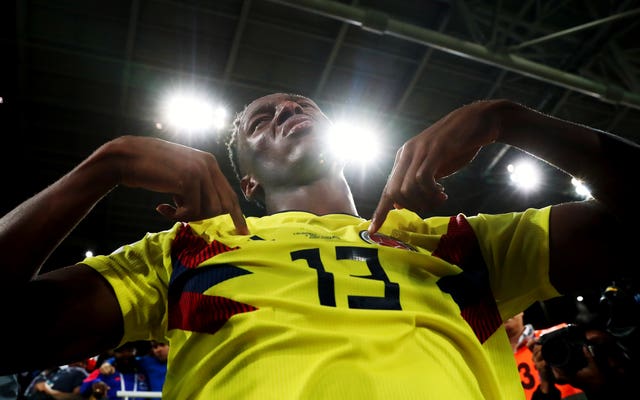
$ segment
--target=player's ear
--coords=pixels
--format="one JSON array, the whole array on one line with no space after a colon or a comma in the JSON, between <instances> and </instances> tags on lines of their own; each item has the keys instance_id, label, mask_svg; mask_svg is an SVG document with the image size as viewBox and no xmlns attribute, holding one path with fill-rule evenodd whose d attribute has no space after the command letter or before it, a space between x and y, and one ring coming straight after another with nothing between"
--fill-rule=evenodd
<instances>
[{"instance_id":1,"label":"player's ear","mask_svg":"<svg viewBox=\"0 0 640 400\"><path fill-rule=\"evenodd\" d=\"M256 196L261 197L263 193L262 188L258 181L251 176L247 175L243 176L240 182L242 192L247 200L255 200Z\"/></svg>"}]
</instances>

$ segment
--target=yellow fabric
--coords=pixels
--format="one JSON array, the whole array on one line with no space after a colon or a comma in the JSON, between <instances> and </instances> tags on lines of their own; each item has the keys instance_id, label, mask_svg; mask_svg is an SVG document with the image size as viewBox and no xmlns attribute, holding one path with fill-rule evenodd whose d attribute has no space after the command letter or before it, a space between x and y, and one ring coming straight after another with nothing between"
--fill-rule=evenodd
<instances>
[{"instance_id":1,"label":"yellow fabric","mask_svg":"<svg viewBox=\"0 0 640 400\"><path fill-rule=\"evenodd\" d=\"M109 255L89 258L83 261L97 270L112 284L121 305L125 326L123 341L169 338L171 344L169 367L163 397L169 399L427 399L523 399L523 393L510 345L501 325L483 344L479 341L450 294L442 291L436 282L442 277L459 274L462 268L431 255L448 229L449 217L423 219L407 210L392 210L380 232L408 244L407 249L369 243L362 236L370 222L350 215L317 216L306 212L288 212L247 220L251 235L235 236L229 215L189 224L188 229L207 243L219 242L231 248L201 262L197 268L240 268L245 274L222 280L203 291L205 296L218 296L257 308L253 311L235 314L214 334L168 328L168 287L174 268L171 257L172 245L181 224L168 231L147 235L141 240ZM548 208L495 216L482 215L466 218L478 239L500 315L504 320L538 300L558 295L548 281ZM322 304L320 289L335 300L335 305ZM320 269L332 277L331 283L319 283ZM380 309L379 305L397 304L400 309ZM315 254L321 266L312 263ZM367 308L356 305L362 300Z\"/></svg>"}]
</instances>

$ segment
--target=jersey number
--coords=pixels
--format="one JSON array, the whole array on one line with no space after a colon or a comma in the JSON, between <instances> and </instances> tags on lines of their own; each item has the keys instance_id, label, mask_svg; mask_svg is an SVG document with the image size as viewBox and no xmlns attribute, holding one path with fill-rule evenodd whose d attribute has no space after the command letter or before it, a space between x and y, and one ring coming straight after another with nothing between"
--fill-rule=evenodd
<instances>
[{"instance_id":1,"label":"jersey number","mask_svg":"<svg viewBox=\"0 0 640 400\"><path fill-rule=\"evenodd\" d=\"M372 309L401 310L399 297L400 292L398 283L390 281L379 261L377 249L346 246L336 246L336 260L352 260L365 262L371 274L367 275L351 275L358 278L383 281L384 285L384 297L348 295L348 301L349 308L358 309ZM295 261L301 259L306 261L308 266L316 270L318 278L318 290L320 305L336 307L334 277L332 273L326 271L320 257L320 252L318 248L313 248L291 252L291 259Z\"/></svg>"},{"instance_id":2,"label":"jersey number","mask_svg":"<svg viewBox=\"0 0 640 400\"><path fill-rule=\"evenodd\" d=\"M521 383L524 389L529 390L534 388L536 383L536 379L531 370L530 366L526 363L519 363L518 368L520 372L521 378Z\"/></svg>"}]
</instances>

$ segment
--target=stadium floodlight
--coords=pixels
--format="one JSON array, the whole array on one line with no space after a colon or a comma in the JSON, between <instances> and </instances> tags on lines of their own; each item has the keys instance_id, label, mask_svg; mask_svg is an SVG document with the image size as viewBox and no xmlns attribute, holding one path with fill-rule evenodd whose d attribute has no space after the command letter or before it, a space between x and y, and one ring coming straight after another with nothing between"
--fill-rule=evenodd
<instances>
[{"instance_id":1,"label":"stadium floodlight","mask_svg":"<svg viewBox=\"0 0 640 400\"><path fill-rule=\"evenodd\" d=\"M169 127L177 132L184 132L189 134L200 133L214 129L220 129L227 125L227 111L222 107L216 107L213 102L204 96L196 94L184 93L177 93L168 97L164 105L164 119ZM163 123L155 127L163 127Z\"/></svg>"},{"instance_id":2,"label":"stadium floodlight","mask_svg":"<svg viewBox=\"0 0 640 400\"><path fill-rule=\"evenodd\" d=\"M516 164L509 164L507 168L510 174L511 182L520 188L527 191L535 189L540 184L540 172L533 163L526 161L521 161Z\"/></svg>"},{"instance_id":3,"label":"stadium floodlight","mask_svg":"<svg viewBox=\"0 0 640 400\"><path fill-rule=\"evenodd\" d=\"M590 191L584 184L581 180L576 178L571 178L571 182L574 187L576 194L585 199L593 198Z\"/></svg>"},{"instance_id":4,"label":"stadium floodlight","mask_svg":"<svg viewBox=\"0 0 640 400\"><path fill-rule=\"evenodd\" d=\"M348 163L355 163L363 165L372 160L376 160L380 151L380 137L378 132L372 127L363 124L342 120L333 124L328 134L329 145L333 154Z\"/></svg>"}]
</instances>

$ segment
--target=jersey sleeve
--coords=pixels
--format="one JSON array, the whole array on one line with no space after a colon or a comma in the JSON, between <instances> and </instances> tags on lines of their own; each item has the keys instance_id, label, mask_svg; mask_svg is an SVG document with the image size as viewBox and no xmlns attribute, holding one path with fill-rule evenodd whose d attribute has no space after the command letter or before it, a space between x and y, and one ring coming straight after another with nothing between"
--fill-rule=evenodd
<instances>
[{"instance_id":1,"label":"jersey sleeve","mask_svg":"<svg viewBox=\"0 0 640 400\"><path fill-rule=\"evenodd\" d=\"M122 313L125 333L120 344L133 341L144 340L156 340L165 341L167 326L167 303L169 279L171 275L171 242L175 236L178 223L171 230L145 235L140 241L121 247L109 255L90 257L81 262L92 267L108 281L116 294Z\"/></svg>"},{"instance_id":2,"label":"jersey sleeve","mask_svg":"<svg viewBox=\"0 0 640 400\"><path fill-rule=\"evenodd\" d=\"M560 295L550 282L549 277L549 219L551 206L540 209L530 209L520 212L493 215L479 214L468 219L475 233L488 269L492 290L502 317L507 318L525 309L536 301L549 299Z\"/></svg>"}]
</instances>

